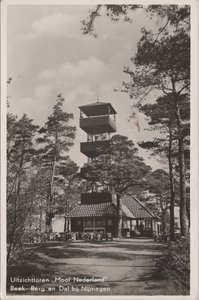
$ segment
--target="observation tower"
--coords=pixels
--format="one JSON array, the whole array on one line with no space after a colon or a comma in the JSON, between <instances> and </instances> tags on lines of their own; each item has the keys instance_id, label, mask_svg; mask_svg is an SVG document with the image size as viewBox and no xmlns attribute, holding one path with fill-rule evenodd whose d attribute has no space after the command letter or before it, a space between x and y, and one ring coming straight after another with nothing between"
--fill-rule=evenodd
<instances>
[{"instance_id":1,"label":"observation tower","mask_svg":"<svg viewBox=\"0 0 199 300\"><path fill-rule=\"evenodd\" d=\"M79 107L80 111L80 128L87 133L87 141L80 144L80 151L90 159L94 158L105 151L110 144L111 133L116 132L116 115L117 113L113 107L110 103L100 102L95 103L86 105Z\"/></svg>"}]
</instances>

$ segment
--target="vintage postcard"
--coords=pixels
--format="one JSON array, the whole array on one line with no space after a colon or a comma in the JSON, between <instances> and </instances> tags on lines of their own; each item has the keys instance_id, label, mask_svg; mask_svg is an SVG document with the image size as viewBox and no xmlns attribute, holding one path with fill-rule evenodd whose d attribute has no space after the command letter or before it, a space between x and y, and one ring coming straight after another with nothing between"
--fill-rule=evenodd
<instances>
[{"instance_id":1,"label":"vintage postcard","mask_svg":"<svg viewBox=\"0 0 199 300\"><path fill-rule=\"evenodd\" d=\"M12 1L1 1L1 251L1 299L64 299L148 299L198 299L198 294L198 120L198 1L82 1Z\"/></svg>"}]
</instances>

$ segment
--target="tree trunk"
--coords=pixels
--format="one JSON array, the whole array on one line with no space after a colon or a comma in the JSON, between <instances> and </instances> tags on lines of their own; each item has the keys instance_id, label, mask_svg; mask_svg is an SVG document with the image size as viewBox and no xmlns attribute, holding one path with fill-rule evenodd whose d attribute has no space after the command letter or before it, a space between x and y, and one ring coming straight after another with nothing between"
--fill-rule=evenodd
<instances>
[{"instance_id":1,"label":"tree trunk","mask_svg":"<svg viewBox=\"0 0 199 300\"><path fill-rule=\"evenodd\" d=\"M172 153L172 132L170 127L169 140L169 150L168 157L169 167L169 171L170 189L170 240L173 241L175 240L175 231L174 224L175 226L174 212L175 196L173 180L173 172L172 157L171 159Z\"/></svg>"},{"instance_id":2,"label":"tree trunk","mask_svg":"<svg viewBox=\"0 0 199 300\"><path fill-rule=\"evenodd\" d=\"M161 216L161 230L162 232L166 232L166 227L167 221L166 217L167 219L167 210L168 208L163 206L163 204L161 200L162 195L160 194L159 196L160 200Z\"/></svg>"},{"instance_id":3,"label":"tree trunk","mask_svg":"<svg viewBox=\"0 0 199 300\"><path fill-rule=\"evenodd\" d=\"M187 226L187 219L186 200L185 181L185 172L184 155L183 138L181 133L180 132L178 143L179 143L178 147L179 155L179 165L180 183L180 217L181 235L186 237L188 229Z\"/></svg>"},{"instance_id":4,"label":"tree trunk","mask_svg":"<svg viewBox=\"0 0 199 300\"><path fill-rule=\"evenodd\" d=\"M49 212L46 212L46 233L48 234L52 233L52 220L54 216L54 215L51 211L47 211Z\"/></svg>"},{"instance_id":5,"label":"tree trunk","mask_svg":"<svg viewBox=\"0 0 199 300\"><path fill-rule=\"evenodd\" d=\"M46 233L52 233L52 220L54 215L52 211L52 202L53 198L52 194L54 181L55 172L56 164L56 158L55 156L53 164L51 180L47 197L47 203L46 220L46 230L45 228Z\"/></svg>"},{"instance_id":6,"label":"tree trunk","mask_svg":"<svg viewBox=\"0 0 199 300\"><path fill-rule=\"evenodd\" d=\"M7 262L9 265L10 258L13 248L13 243L12 242L10 243L9 244L7 252Z\"/></svg>"},{"instance_id":7,"label":"tree trunk","mask_svg":"<svg viewBox=\"0 0 199 300\"><path fill-rule=\"evenodd\" d=\"M190 227L190 205L189 201L186 201L186 207L188 222L188 230Z\"/></svg>"},{"instance_id":8,"label":"tree trunk","mask_svg":"<svg viewBox=\"0 0 199 300\"><path fill-rule=\"evenodd\" d=\"M66 202L64 210L65 219L64 224L64 232L68 232L69 230L69 222L67 218L66 217L67 213L70 209L69 202L69 196L71 189L71 185L72 177L70 177L68 183L68 187L66 191L65 190L66 197L65 195Z\"/></svg>"},{"instance_id":9,"label":"tree trunk","mask_svg":"<svg viewBox=\"0 0 199 300\"><path fill-rule=\"evenodd\" d=\"M116 198L117 196L117 237L122 237L122 218L121 203L121 198L120 194L117 194Z\"/></svg>"},{"instance_id":10,"label":"tree trunk","mask_svg":"<svg viewBox=\"0 0 199 300\"><path fill-rule=\"evenodd\" d=\"M9 262L12 252L15 248L17 243L19 244L21 241L17 238L15 236L16 231L18 228L18 212L19 196L21 189L21 171L23 164L23 155L20 161L20 168L19 166L20 172L18 172L18 179L17 186L14 197L14 213L13 228L10 236L9 237L8 243L9 245L7 255L7 262Z\"/></svg>"},{"instance_id":11,"label":"tree trunk","mask_svg":"<svg viewBox=\"0 0 199 300\"><path fill-rule=\"evenodd\" d=\"M178 136L178 153L179 167L180 187L180 219L181 235L186 237L188 229L187 222L186 200L186 195L185 176L185 171L184 152L183 136L182 127L182 123L180 114L180 110L178 102L178 96L174 94L174 99L175 103L177 120Z\"/></svg>"},{"instance_id":12,"label":"tree trunk","mask_svg":"<svg viewBox=\"0 0 199 300\"><path fill-rule=\"evenodd\" d=\"M162 210L161 219L162 223L161 224L161 228L162 232L165 232L166 228L165 219L165 210Z\"/></svg>"},{"instance_id":13,"label":"tree trunk","mask_svg":"<svg viewBox=\"0 0 199 300\"><path fill-rule=\"evenodd\" d=\"M41 242L42 238L41 240L42 236L42 211L43 213L42 208L42 200L40 200L40 205L39 220L39 228L40 242Z\"/></svg>"},{"instance_id":14,"label":"tree trunk","mask_svg":"<svg viewBox=\"0 0 199 300\"><path fill-rule=\"evenodd\" d=\"M65 216L64 225L64 232L68 231L67 230L67 220Z\"/></svg>"}]
</instances>

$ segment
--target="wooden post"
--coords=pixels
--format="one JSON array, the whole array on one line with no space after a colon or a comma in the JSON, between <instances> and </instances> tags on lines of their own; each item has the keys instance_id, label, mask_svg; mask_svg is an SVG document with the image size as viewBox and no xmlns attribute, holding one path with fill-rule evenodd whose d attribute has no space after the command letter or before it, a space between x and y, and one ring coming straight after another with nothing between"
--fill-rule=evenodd
<instances>
[{"instance_id":1,"label":"wooden post","mask_svg":"<svg viewBox=\"0 0 199 300\"><path fill-rule=\"evenodd\" d=\"M117 236L120 237L122 236L122 218L121 203L121 198L120 194L117 194Z\"/></svg>"},{"instance_id":2,"label":"wooden post","mask_svg":"<svg viewBox=\"0 0 199 300\"><path fill-rule=\"evenodd\" d=\"M110 105L108 105L108 116L110 116Z\"/></svg>"}]
</instances>

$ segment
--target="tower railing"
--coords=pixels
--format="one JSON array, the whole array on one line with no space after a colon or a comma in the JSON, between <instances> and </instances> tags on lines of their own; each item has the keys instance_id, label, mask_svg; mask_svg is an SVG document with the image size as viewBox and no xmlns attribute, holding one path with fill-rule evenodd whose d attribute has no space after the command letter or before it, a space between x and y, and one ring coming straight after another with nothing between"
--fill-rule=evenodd
<instances>
[{"instance_id":1,"label":"tower railing","mask_svg":"<svg viewBox=\"0 0 199 300\"><path fill-rule=\"evenodd\" d=\"M109 116L111 115L105 115L103 116L97 116L85 118L81 118L80 121L80 128L86 132L87 133L95 133L112 132L116 132L116 123L112 117Z\"/></svg>"}]
</instances>

